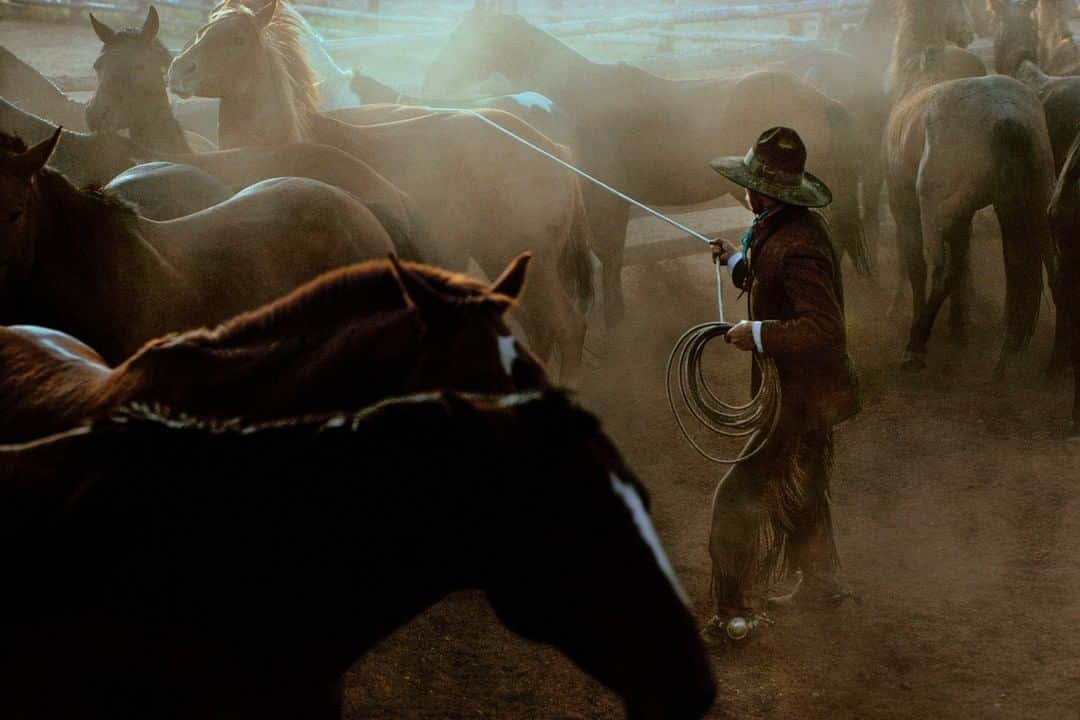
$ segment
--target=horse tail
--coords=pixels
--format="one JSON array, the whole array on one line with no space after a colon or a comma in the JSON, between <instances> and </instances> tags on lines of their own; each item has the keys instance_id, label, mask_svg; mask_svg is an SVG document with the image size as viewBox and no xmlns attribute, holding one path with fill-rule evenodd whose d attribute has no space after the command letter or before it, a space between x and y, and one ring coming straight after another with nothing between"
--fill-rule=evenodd
<instances>
[{"instance_id":1,"label":"horse tail","mask_svg":"<svg viewBox=\"0 0 1080 720\"><path fill-rule=\"evenodd\" d=\"M874 271L873 254L868 244L860 211L859 194L860 177L858 160L856 156L861 146L859 133L850 111L840 103L833 101L828 106L827 115L834 147L832 163L835 173L834 201L830 213L836 232L836 243L839 257L849 254L857 270L864 275L871 275ZM837 146L846 146L841 152Z\"/></svg>"},{"instance_id":2,"label":"horse tail","mask_svg":"<svg viewBox=\"0 0 1080 720\"><path fill-rule=\"evenodd\" d=\"M1039 247L1030 248L1032 224L1041 226L1040 219L1045 217L1047 200L1039 197L1037 189L1045 184L1039 176L1038 149L1030 128L1013 117L1004 117L994 124L991 140L998 171L995 210L1001 227L1006 274L1006 317L1008 350L1017 351L1027 346L1033 336L1039 315L1043 285L1042 263L1048 242L1036 237Z\"/></svg>"},{"instance_id":3,"label":"horse tail","mask_svg":"<svg viewBox=\"0 0 1080 720\"><path fill-rule=\"evenodd\" d=\"M591 227L587 215L580 181L574 177L573 186L573 212L568 236L561 247L558 262L559 275L568 294L576 299L579 309L583 314L587 314L594 300L594 288L592 254L591 248L593 239Z\"/></svg>"}]
</instances>

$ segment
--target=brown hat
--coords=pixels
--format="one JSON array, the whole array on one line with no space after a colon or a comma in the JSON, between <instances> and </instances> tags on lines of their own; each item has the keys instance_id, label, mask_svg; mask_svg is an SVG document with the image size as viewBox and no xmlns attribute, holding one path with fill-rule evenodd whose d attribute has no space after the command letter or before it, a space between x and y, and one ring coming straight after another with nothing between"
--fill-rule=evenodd
<instances>
[{"instance_id":1,"label":"brown hat","mask_svg":"<svg viewBox=\"0 0 1080 720\"><path fill-rule=\"evenodd\" d=\"M734 156L716 158L709 163L712 168L736 184L788 204L814 208L826 206L832 202L832 193L822 181L804 170L807 154L804 144L796 131L786 127L774 127L764 132L744 157Z\"/></svg>"}]
</instances>

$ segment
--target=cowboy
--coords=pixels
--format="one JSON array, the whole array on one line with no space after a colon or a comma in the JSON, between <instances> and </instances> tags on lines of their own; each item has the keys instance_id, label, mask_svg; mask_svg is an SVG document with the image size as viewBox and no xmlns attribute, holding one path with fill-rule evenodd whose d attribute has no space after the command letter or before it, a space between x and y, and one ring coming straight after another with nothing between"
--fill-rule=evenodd
<instances>
[{"instance_id":1,"label":"cowboy","mask_svg":"<svg viewBox=\"0 0 1080 720\"><path fill-rule=\"evenodd\" d=\"M831 203L831 192L822 181L805 171L806 148L793 128L775 127L764 132L745 157L721 157L709 163L719 174L747 190L747 202L756 216L740 247L723 240L714 241L714 260L726 264L734 283L748 294L749 320L738 323L725 336L734 347L772 358L778 369L782 395L780 419L761 452L733 466L720 483L714 497L709 549L712 563L712 593L717 613L706 628L706 634L719 632L730 618L751 616L761 610L758 586L801 573L801 580L792 593L767 604L818 608L838 604L845 596L835 576L839 565L830 510L830 482L834 426L858 412L860 405L857 382L847 351L841 275L826 221L815 210ZM755 392L761 380L756 365L752 382Z\"/></svg>"}]
</instances>

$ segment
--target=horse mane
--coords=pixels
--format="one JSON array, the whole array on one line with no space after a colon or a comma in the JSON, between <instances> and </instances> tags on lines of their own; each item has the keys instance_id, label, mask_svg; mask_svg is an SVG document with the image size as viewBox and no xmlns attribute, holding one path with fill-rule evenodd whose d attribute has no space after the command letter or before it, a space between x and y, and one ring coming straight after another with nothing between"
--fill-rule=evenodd
<instances>
[{"instance_id":1,"label":"horse mane","mask_svg":"<svg viewBox=\"0 0 1080 720\"><path fill-rule=\"evenodd\" d=\"M280 95L278 103L293 136L291 140L299 142L310 138L309 118L319 112L319 97L317 79L304 50L301 38L307 31L302 17L287 3L279 0L271 20L259 35L259 39L269 61L272 78L272 85ZM255 12L240 0L226 0L214 8L209 16L208 24L230 17L239 15L254 19Z\"/></svg>"},{"instance_id":2,"label":"horse mane","mask_svg":"<svg viewBox=\"0 0 1080 720\"><path fill-rule=\"evenodd\" d=\"M269 419L258 419L239 417L220 417L188 413L160 403L133 402L122 405L106 415L91 422L90 426L93 431L117 425L145 425L165 427L171 430L203 432L215 435L249 435L304 426L319 432L361 432L368 425L381 419L400 417L414 425L418 412L439 422L458 424L462 417L480 413L492 415L507 412L530 420L547 431L579 438L600 432L600 422L595 416L576 405L564 390L544 389L497 395L476 394L445 390L387 398L352 412L307 414ZM642 501L648 503L647 496L642 489Z\"/></svg>"},{"instance_id":3,"label":"horse mane","mask_svg":"<svg viewBox=\"0 0 1080 720\"><path fill-rule=\"evenodd\" d=\"M404 311L409 305L388 260L376 260L356 264L327 273L307 283L286 296L255 310L239 315L215 328L203 328L167 336L148 345L139 354L182 347L215 350L243 347L259 340L268 331L273 331L271 341L275 343L299 341L312 334L312 318L317 318L319 327L337 329L357 320L359 312ZM467 276L416 263L401 262L408 271L423 278L431 288L447 299L448 304L462 306L501 302L502 296L493 295L487 286Z\"/></svg>"}]
</instances>

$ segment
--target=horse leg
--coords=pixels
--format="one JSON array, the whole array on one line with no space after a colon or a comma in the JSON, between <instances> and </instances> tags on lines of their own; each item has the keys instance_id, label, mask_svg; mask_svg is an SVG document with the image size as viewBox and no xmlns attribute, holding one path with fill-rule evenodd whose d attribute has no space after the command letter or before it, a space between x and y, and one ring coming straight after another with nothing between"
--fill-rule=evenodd
<instances>
[{"instance_id":1,"label":"horse leg","mask_svg":"<svg viewBox=\"0 0 1080 720\"><path fill-rule=\"evenodd\" d=\"M859 195L859 174L852 169L838 168L833 175L834 201L830 208L837 248L837 256L841 258L846 254L850 257L857 270L864 274L871 274L873 270L873 256L868 247L860 212Z\"/></svg>"},{"instance_id":2,"label":"horse leg","mask_svg":"<svg viewBox=\"0 0 1080 720\"><path fill-rule=\"evenodd\" d=\"M903 365L904 370L918 371L924 368L928 342L938 313L943 303L952 293L967 264L973 213L964 213L948 220L939 211L940 207L923 209L923 234L933 249L930 291L922 310L914 319Z\"/></svg>"},{"instance_id":3,"label":"horse leg","mask_svg":"<svg viewBox=\"0 0 1080 720\"><path fill-rule=\"evenodd\" d=\"M924 304L926 293L926 268L923 253L923 241L919 205L917 197L913 187L907 187L895 182L889 182L889 201L896 228L896 239L899 261L897 290L891 307L888 313L890 317L898 317L902 305L905 279L909 284L912 292L912 317L918 317Z\"/></svg>"},{"instance_id":4,"label":"horse leg","mask_svg":"<svg viewBox=\"0 0 1080 720\"><path fill-rule=\"evenodd\" d=\"M572 386L577 379L580 369L586 332L586 323L584 317L574 301L566 292L555 268L539 264L531 275L522 305L529 322L523 322L533 350L542 359L549 359L553 350L557 349L559 357L558 378L560 384Z\"/></svg>"},{"instance_id":5,"label":"horse leg","mask_svg":"<svg viewBox=\"0 0 1080 720\"><path fill-rule=\"evenodd\" d=\"M994 205L1001 231L1006 278L1005 323L1006 327L1003 343L994 375L996 379L1004 378L1010 358L1023 350L1027 346L1034 331L1039 312L1043 287L1043 259L1040 252L1034 252L1031 246L1032 223L1043 227L1045 223L1044 212L1000 201Z\"/></svg>"},{"instance_id":6,"label":"horse leg","mask_svg":"<svg viewBox=\"0 0 1080 720\"><path fill-rule=\"evenodd\" d=\"M622 279L623 260L629 219L629 206L623 201L591 183L582 183L586 209L593 236L593 250L603 266L602 281L605 324L608 329L613 329L621 323L625 313Z\"/></svg>"},{"instance_id":7,"label":"horse leg","mask_svg":"<svg viewBox=\"0 0 1080 720\"><path fill-rule=\"evenodd\" d=\"M967 345L967 326L974 293L970 257L970 253L955 282L955 288L950 297L950 322L951 340L956 347L964 349Z\"/></svg>"}]
</instances>

